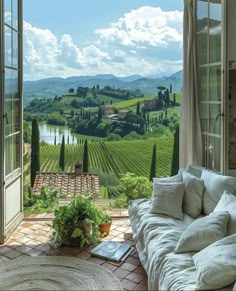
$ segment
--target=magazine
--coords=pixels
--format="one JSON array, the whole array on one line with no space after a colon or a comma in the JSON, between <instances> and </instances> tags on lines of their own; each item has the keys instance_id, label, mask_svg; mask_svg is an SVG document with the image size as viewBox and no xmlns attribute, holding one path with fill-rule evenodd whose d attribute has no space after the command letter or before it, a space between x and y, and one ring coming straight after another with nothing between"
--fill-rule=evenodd
<instances>
[{"instance_id":1,"label":"magazine","mask_svg":"<svg viewBox=\"0 0 236 291\"><path fill-rule=\"evenodd\" d=\"M124 261L133 250L133 247L126 243L122 243L111 241L105 241L103 242L91 250L90 251L90 252L92 255L107 259L113 261L117 262Z\"/></svg>"}]
</instances>

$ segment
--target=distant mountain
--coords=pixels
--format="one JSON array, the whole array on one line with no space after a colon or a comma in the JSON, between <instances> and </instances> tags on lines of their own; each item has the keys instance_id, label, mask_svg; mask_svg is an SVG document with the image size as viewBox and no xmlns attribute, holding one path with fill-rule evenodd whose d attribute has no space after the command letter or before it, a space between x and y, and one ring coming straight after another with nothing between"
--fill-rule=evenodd
<instances>
[{"instance_id":1,"label":"distant mountain","mask_svg":"<svg viewBox=\"0 0 236 291\"><path fill-rule=\"evenodd\" d=\"M24 81L24 104L26 105L35 98L52 98L56 95L60 96L68 92L71 87L75 89L80 86L87 87L91 87L99 85L101 89L102 88L107 85L116 88L134 90L138 89L145 93L155 92L157 87L161 85L169 88L170 83L171 84L174 92L180 92L182 87L182 70L169 76L160 78L156 78L144 77L140 75L134 75L127 77L117 77L111 74L98 75L94 76L73 76L65 79L63 78L48 78L35 81Z\"/></svg>"}]
</instances>

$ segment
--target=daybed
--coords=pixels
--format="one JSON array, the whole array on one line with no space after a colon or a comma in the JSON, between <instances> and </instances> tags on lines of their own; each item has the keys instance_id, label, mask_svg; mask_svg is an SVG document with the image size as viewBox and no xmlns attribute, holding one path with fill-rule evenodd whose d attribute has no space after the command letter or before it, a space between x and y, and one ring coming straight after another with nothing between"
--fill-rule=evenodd
<instances>
[{"instance_id":1,"label":"daybed","mask_svg":"<svg viewBox=\"0 0 236 291\"><path fill-rule=\"evenodd\" d=\"M140 259L148 275L148 290L215 290L219 289L232 290L236 279L236 233L236 201L236 197L230 194L236 192L236 178L219 175L202 168L190 166L186 170L182 170L178 175L165 179L154 179L153 196L151 200L143 199L131 201L129 207L129 215L133 232L133 236ZM179 193L183 190L178 188L174 198L169 194L173 189L174 185L180 183L184 188L183 195ZM159 206L164 203L164 212ZM163 191L164 188L164 196L157 196ZM169 200L165 200L167 196Z\"/></svg>"}]
</instances>

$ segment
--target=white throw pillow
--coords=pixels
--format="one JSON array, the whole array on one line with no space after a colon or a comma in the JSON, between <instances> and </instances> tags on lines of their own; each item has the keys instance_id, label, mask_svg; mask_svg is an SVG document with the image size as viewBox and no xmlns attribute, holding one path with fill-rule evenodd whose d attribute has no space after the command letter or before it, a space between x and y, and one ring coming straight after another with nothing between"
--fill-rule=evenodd
<instances>
[{"instance_id":1,"label":"white throw pillow","mask_svg":"<svg viewBox=\"0 0 236 291\"><path fill-rule=\"evenodd\" d=\"M184 192L184 183L155 183L155 188L153 192L151 208L150 207L150 212L153 213L162 214L179 219L183 219L182 204Z\"/></svg>"},{"instance_id":2,"label":"white throw pillow","mask_svg":"<svg viewBox=\"0 0 236 291\"><path fill-rule=\"evenodd\" d=\"M153 192L157 191L155 190L156 188L156 183L178 183L182 182L182 174L177 174L177 175L169 177L162 178L158 178L154 177L153 180Z\"/></svg>"},{"instance_id":3,"label":"white throw pillow","mask_svg":"<svg viewBox=\"0 0 236 291\"><path fill-rule=\"evenodd\" d=\"M230 235L236 233L236 197L230 193L226 191L223 194L216 207L214 210L214 212L223 211L228 211L229 215L228 229L227 234Z\"/></svg>"},{"instance_id":4,"label":"white throw pillow","mask_svg":"<svg viewBox=\"0 0 236 291\"><path fill-rule=\"evenodd\" d=\"M196 267L197 277L196 290L215 290L226 286L234 282L236 278L236 234L234 234L214 243L193 256L193 260Z\"/></svg>"},{"instance_id":5,"label":"white throw pillow","mask_svg":"<svg viewBox=\"0 0 236 291\"><path fill-rule=\"evenodd\" d=\"M183 212L195 218L200 215L200 214L202 210L202 200L204 188L204 182L202 179L198 178L191 174L183 170L182 175L183 181L185 185L185 192L183 200Z\"/></svg>"},{"instance_id":6,"label":"white throw pillow","mask_svg":"<svg viewBox=\"0 0 236 291\"><path fill-rule=\"evenodd\" d=\"M222 212L216 212L204 217L200 218L196 220L188 226L181 236L175 249L175 253L192 252L196 252L201 250L213 243L225 237L227 230L227 224L229 217L227 210Z\"/></svg>"},{"instance_id":7,"label":"white throw pillow","mask_svg":"<svg viewBox=\"0 0 236 291\"><path fill-rule=\"evenodd\" d=\"M203 170L201 178L204 182L205 187L205 191L203 195L203 205L204 213L206 214L210 214L214 210L222 195L224 191L227 191L231 193L235 193L236 189L236 178L228 176L225 176L214 173L207 170Z\"/></svg>"}]
</instances>

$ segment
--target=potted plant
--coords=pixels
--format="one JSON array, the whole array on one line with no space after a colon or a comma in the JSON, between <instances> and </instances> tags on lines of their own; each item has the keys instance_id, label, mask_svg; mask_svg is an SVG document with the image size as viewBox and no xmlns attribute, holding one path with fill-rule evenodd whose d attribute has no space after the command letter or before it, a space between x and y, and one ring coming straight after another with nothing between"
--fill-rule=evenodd
<instances>
[{"instance_id":1,"label":"potted plant","mask_svg":"<svg viewBox=\"0 0 236 291\"><path fill-rule=\"evenodd\" d=\"M98 241L101 236L101 234L98 229L100 218L100 213L98 209L92 204L92 198L85 198L81 196L77 196L68 206L62 206L55 210L55 216L52 227L53 228L52 237L52 241L54 246L66 245L73 246L77 246L82 247L88 244L95 243Z\"/></svg>"},{"instance_id":2,"label":"potted plant","mask_svg":"<svg viewBox=\"0 0 236 291\"><path fill-rule=\"evenodd\" d=\"M112 221L111 217L108 214L100 213L99 222L99 232L104 235L105 234L109 234L110 229Z\"/></svg>"}]
</instances>

